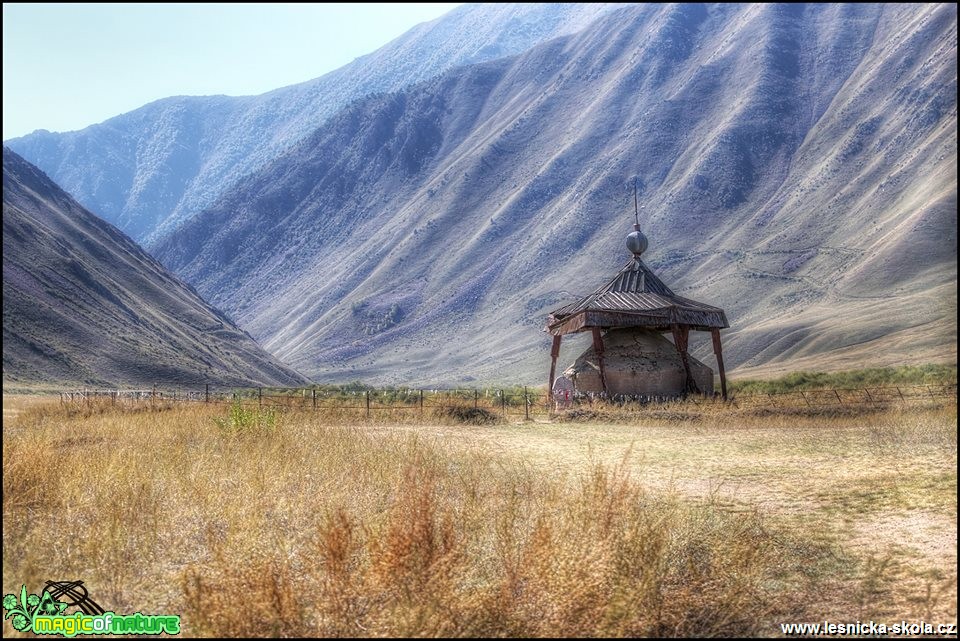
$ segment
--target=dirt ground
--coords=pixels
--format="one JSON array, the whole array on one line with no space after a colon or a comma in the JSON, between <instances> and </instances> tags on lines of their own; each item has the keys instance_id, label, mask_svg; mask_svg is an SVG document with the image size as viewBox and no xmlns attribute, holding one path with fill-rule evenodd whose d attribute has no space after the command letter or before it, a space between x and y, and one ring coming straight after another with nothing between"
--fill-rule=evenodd
<instances>
[{"instance_id":1,"label":"dirt ground","mask_svg":"<svg viewBox=\"0 0 960 641\"><path fill-rule=\"evenodd\" d=\"M654 420L629 425L541 422L480 427L422 426L369 427L373 430L406 430L458 446L522 459L548 473L568 474L592 462L617 463L626 459L635 478L651 489L679 493L693 501L709 501L734 511L761 511L766 516L810 531L857 560L860 571L854 582L861 594L859 612L832 609L826 597L824 618L837 621L873 620L955 622L957 617L957 504L956 409L908 410L858 417L825 418L791 417L706 418L681 422Z\"/></svg>"}]
</instances>

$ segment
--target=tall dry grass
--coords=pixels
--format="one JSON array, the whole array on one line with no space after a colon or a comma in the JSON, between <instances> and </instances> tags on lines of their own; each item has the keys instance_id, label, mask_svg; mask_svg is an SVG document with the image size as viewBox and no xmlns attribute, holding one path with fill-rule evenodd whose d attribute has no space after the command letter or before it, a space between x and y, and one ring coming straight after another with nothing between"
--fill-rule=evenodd
<instances>
[{"instance_id":1,"label":"tall dry grass","mask_svg":"<svg viewBox=\"0 0 960 641\"><path fill-rule=\"evenodd\" d=\"M830 550L776 527L758 511L731 512L707 503L692 504L669 494L651 494L631 478L629 465L594 465L548 476L518 458L491 455L440 439L336 425L317 414L279 413L270 418L270 429L232 429L225 407L199 405L144 409L105 406L79 412L50 406L27 410L3 432L4 591L25 583L34 590L50 579L83 579L98 603L116 612L181 612L185 634L215 636L583 636L731 636L769 633L775 621L800 620L839 560Z\"/></svg>"}]
</instances>

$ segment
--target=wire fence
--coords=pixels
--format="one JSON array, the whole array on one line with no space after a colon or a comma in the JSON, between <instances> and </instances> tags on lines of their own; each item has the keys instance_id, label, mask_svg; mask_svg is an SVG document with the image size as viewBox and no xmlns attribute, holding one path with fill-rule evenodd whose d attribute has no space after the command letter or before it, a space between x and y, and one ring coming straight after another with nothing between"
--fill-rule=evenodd
<instances>
[{"instance_id":1,"label":"wire fence","mask_svg":"<svg viewBox=\"0 0 960 641\"><path fill-rule=\"evenodd\" d=\"M572 398L555 401L542 390L524 387L502 388L421 389L417 388L345 389L303 388L287 389L265 388L222 390L206 384L202 389L161 388L121 390L89 389L60 392L60 403L78 405L98 403L116 405L174 403L198 403L254 406L263 409L318 411L347 411L368 418L384 412L416 413L424 417L439 411L471 408L507 418L530 418L548 416L558 409L610 404L640 410L646 407L680 403L695 405L724 405L737 408L821 408L846 406L881 407L899 404L913 404L957 400L957 384L818 389L775 393L735 394L725 402L718 396L609 396L575 393Z\"/></svg>"}]
</instances>

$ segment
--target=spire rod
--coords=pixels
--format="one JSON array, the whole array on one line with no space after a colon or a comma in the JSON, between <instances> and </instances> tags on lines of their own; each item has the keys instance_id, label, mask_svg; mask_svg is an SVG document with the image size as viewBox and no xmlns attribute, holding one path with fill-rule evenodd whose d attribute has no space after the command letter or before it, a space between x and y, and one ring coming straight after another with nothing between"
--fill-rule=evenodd
<instances>
[{"instance_id":1,"label":"spire rod","mask_svg":"<svg viewBox=\"0 0 960 641\"><path fill-rule=\"evenodd\" d=\"M640 255L648 248L648 240L642 232L639 222L639 211L638 200L637 179L635 175L634 182L634 195L635 217L634 231L628 234L627 239L627 248L633 255L635 260L639 260Z\"/></svg>"}]
</instances>

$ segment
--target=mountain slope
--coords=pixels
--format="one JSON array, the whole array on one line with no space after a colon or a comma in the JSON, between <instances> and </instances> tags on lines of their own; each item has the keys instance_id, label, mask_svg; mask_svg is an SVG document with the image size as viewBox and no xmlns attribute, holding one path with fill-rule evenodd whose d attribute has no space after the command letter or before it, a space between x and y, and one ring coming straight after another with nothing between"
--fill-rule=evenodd
<instances>
[{"instance_id":1,"label":"mountain slope","mask_svg":"<svg viewBox=\"0 0 960 641\"><path fill-rule=\"evenodd\" d=\"M295 385L305 380L262 350L252 339L114 227L86 211L39 170L5 147L3 160L3 383L154 384Z\"/></svg>"},{"instance_id":2,"label":"mountain slope","mask_svg":"<svg viewBox=\"0 0 960 641\"><path fill-rule=\"evenodd\" d=\"M80 202L134 238L148 244L209 204L233 181L259 167L322 124L325 119L351 101L371 93L390 91L431 77L451 67L517 53L549 38L579 30L617 4L466 4L433 21L420 25L378 50L315 80L252 97L170 97L76 132L52 133L42 130L4 143L43 170Z\"/></svg>"},{"instance_id":3,"label":"mountain slope","mask_svg":"<svg viewBox=\"0 0 960 641\"><path fill-rule=\"evenodd\" d=\"M547 368L549 341L539 330L549 309L595 288L626 259L623 239L632 221L632 183L637 182L645 208L641 220L652 243L645 258L679 294L724 307L733 327L725 333L725 353L730 367L787 367L794 363L838 365L949 359L956 349L956 11L955 5L683 5L640 5L609 14L581 33L545 43L522 55L458 69L416 87L353 104L284 156L240 182L217 203L156 247L159 258L234 316L271 351L312 375L397 382L540 381ZM694 356L708 359L709 341L693 337Z\"/></svg>"}]
</instances>

